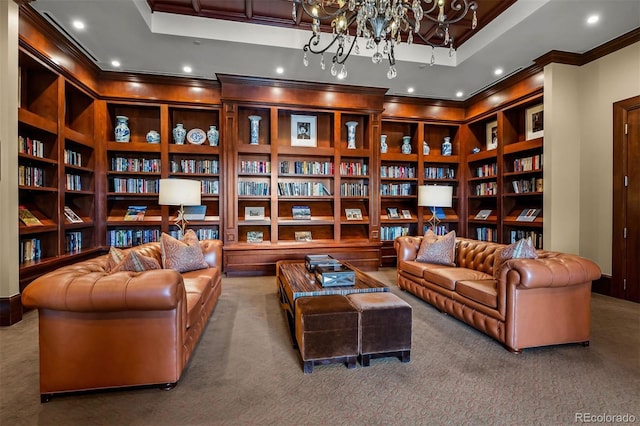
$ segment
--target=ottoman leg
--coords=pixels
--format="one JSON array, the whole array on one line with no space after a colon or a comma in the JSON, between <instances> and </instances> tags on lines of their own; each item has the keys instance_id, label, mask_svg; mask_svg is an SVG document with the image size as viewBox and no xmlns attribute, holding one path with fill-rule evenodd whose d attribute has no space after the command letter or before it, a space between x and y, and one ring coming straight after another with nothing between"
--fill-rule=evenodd
<instances>
[{"instance_id":1,"label":"ottoman leg","mask_svg":"<svg viewBox=\"0 0 640 426\"><path fill-rule=\"evenodd\" d=\"M360 362L363 367L367 367L370 366L370 362L371 356L370 354L363 354L361 355L360 356Z\"/></svg>"},{"instance_id":2,"label":"ottoman leg","mask_svg":"<svg viewBox=\"0 0 640 426\"><path fill-rule=\"evenodd\" d=\"M303 370L304 374L310 374L313 372L313 368L314 362L312 361L303 361Z\"/></svg>"},{"instance_id":3,"label":"ottoman leg","mask_svg":"<svg viewBox=\"0 0 640 426\"><path fill-rule=\"evenodd\" d=\"M410 362L410 351L408 350L406 351L402 351L401 356L400 355L401 362L406 363Z\"/></svg>"}]
</instances>

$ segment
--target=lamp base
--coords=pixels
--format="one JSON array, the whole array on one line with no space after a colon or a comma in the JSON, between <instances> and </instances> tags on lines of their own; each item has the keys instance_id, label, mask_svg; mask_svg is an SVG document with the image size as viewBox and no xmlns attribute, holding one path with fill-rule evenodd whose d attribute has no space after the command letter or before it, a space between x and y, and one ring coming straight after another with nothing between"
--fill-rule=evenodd
<instances>
[{"instance_id":1,"label":"lamp base","mask_svg":"<svg viewBox=\"0 0 640 426\"><path fill-rule=\"evenodd\" d=\"M181 234L181 236L184 236L186 228L186 226L188 223L184 216L184 207L185 206L181 205L177 213L177 217L175 221L175 225L180 228Z\"/></svg>"},{"instance_id":2,"label":"lamp base","mask_svg":"<svg viewBox=\"0 0 640 426\"><path fill-rule=\"evenodd\" d=\"M432 210L432 217L426 222L430 225L430 229L435 233L437 233L437 226L440 222L440 219L437 218L436 210L435 206Z\"/></svg>"}]
</instances>

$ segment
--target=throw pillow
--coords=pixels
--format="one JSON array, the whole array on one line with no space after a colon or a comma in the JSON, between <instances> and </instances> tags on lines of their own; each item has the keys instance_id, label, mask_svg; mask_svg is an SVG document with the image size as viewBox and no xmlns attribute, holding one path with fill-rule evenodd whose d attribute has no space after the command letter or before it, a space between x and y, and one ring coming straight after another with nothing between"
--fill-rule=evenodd
<instances>
[{"instance_id":1,"label":"throw pillow","mask_svg":"<svg viewBox=\"0 0 640 426\"><path fill-rule=\"evenodd\" d=\"M494 277L498 277L498 271L503 264L510 259L521 258L527 258L534 259L538 257L536 249L534 248L530 238L523 238L514 243L511 244L497 252L494 261L493 269L494 273Z\"/></svg>"},{"instance_id":2,"label":"throw pillow","mask_svg":"<svg viewBox=\"0 0 640 426\"><path fill-rule=\"evenodd\" d=\"M112 271L116 266L120 264L125 256L124 251L115 247L111 246L109 252L107 256L107 262L105 266L106 273Z\"/></svg>"},{"instance_id":3,"label":"throw pillow","mask_svg":"<svg viewBox=\"0 0 640 426\"><path fill-rule=\"evenodd\" d=\"M454 262L455 258L455 231L452 231L443 236L438 237L432 230L428 230L425 234L420 245L416 259L416 261L420 262L455 266Z\"/></svg>"},{"instance_id":4,"label":"throw pillow","mask_svg":"<svg viewBox=\"0 0 640 426\"><path fill-rule=\"evenodd\" d=\"M178 240L165 233L161 234L162 260L164 269L174 269L180 272L186 272L194 270L208 268L209 266L205 260L197 236L193 230L187 230L181 240Z\"/></svg>"},{"instance_id":5,"label":"throw pillow","mask_svg":"<svg viewBox=\"0 0 640 426\"><path fill-rule=\"evenodd\" d=\"M140 272L148 270L161 269L160 265L155 258L146 256L133 250L131 250L125 254L120 263L111 269L109 273L113 273L123 271L129 271Z\"/></svg>"}]
</instances>

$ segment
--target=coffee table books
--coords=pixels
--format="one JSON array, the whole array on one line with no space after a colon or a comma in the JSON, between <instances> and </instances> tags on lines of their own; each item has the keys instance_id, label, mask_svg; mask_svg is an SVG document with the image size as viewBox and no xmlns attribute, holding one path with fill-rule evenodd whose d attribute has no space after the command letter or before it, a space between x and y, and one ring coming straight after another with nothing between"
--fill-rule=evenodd
<instances>
[{"instance_id":1,"label":"coffee table books","mask_svg":"<svg viewBox=\"0 0 640 426\"><path fill-rule=\"evenodd\" d=\"M343 264L337 263L333 265L323 266L317 266L315 269L316 278L322 287L349 286L355 285L355 272Z\"/></svg>"}]
</instances>

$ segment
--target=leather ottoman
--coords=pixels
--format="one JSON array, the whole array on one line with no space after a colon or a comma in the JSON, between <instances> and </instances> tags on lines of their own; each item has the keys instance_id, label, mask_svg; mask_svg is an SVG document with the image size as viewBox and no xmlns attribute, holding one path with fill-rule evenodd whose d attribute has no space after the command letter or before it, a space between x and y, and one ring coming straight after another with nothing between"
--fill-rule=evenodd
<instances>
[{"instance_id":1,"label":"leather ottoman","mask_svg":"<svg viewBox=\"0 0 640 426\"><path fill-rule=\"evenodd\" d=\"M295 300L295 322L296 338L303 364L303 370L305 374L312 373L314 365L341 362L347 363L347 368L355 368L358 354L358 327L359 315L358 311L344 295L324 295L323 296L301 297Z\"/></svg>"},{"instance_id":2,"label":"leather ottoman","mask_svg":"<svg viewBox=\"0 0 640 426\"><path fill-rule=\"evenodd\" d=\"M403 362L410 362L412 324L412 309L410 305L392 293L386 292L378 293L370 293L350 294L346 297L359 310L360 320L359 340L360 344L360 362L362 366L369 366L371 357L397 356Z\"/></svg>"}]
</instances>

